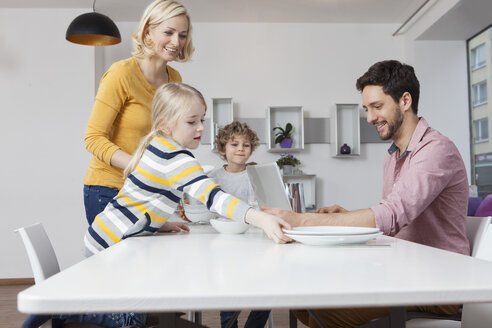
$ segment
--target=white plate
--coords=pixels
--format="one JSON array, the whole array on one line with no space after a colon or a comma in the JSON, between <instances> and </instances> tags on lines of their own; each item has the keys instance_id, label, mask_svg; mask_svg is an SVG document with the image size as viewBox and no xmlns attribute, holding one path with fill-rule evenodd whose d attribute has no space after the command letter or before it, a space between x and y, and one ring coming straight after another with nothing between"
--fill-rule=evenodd
<instances>
[{"instance_id":1,"label":"white plate","mask_svg":"<svg viewBox=\"0 0 492 328\"><path fill-rule=\"evenodd\" d=\"M300 235L290 234L286 233L285 235L297 241L307 245L318 246L332 245L349 244L359 244L364 243L382 234L382 232L377 233L366 234L352 235L327 235L323 236L307 235Z\"/></svg>"},{"instance_id":2,"label":"white plate","mask_svg":"<svg viewBox=\"0 0 492 328\"><path fill-rule=\"evenodd\" d=\"M293 230L283 230L286 234L299 235L305 235L328 236L333 236L344 235L342 236L351 235L360 235L375 234L381 231L377 228L360 227L340 226L305 226L301 227L294 227Z\"/></svg>"}]
</instances>

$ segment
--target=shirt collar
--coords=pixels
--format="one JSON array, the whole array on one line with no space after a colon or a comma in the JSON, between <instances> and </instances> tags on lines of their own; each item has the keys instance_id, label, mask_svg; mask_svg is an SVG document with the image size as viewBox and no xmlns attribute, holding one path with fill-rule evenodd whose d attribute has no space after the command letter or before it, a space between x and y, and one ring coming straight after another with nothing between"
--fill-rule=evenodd
<instances>
[{"instance_id":1,"label":"shirt collar","mask_svg":"<svg viewBox=\"0 0 492 328\"><path fill-rule=\"evenodd\" d=\"M153 138L156 139L160 139L166 143L168 143L167 147L171 149L184 149L183 147L171 138L162 136L157 136Z\"/></svg>"},{"instance_id":2,"label":"shirt collar","mask_svg":"<svg viewBox=\"0 0 492 328\"><path fill-rule=\"evenodd\" d=\"M417 125L413 133L409 143L407 147L403 153L401 154L399 158L401 158L405 156L407 152L414 150L417 145L422 139L429 126L428 124L423 117L420 117ZM398 148L394 142L393 142L389 148L388 147L388 151L389 155L393 155L396 151Z\"/></svg>"}]
</instances>

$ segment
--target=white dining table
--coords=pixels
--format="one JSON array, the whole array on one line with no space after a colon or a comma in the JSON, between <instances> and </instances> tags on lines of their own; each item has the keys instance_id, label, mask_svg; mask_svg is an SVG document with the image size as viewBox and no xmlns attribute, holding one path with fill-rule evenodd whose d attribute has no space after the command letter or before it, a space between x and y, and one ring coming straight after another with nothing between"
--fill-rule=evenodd
<instances>
[{"instance_id":1,"label":"white dining table","mask_svg":"<svg viewBox=\"0 0 492 328\"><path fill-rule=\"evenodd\" d=\"M454 304L484 302L492 302L492 263L466 256L386 236L380 236L364 245L310 246L298 243L275 244L259 229L252 227L244 234L231 235L217 233L209 225L194 225L189 233L173 233L127 239L23 291L18 294L18 310L24 313L41 313L161 312L187 311L258 309L300 309L439 304Z\"/></svg>"}]
</instances>

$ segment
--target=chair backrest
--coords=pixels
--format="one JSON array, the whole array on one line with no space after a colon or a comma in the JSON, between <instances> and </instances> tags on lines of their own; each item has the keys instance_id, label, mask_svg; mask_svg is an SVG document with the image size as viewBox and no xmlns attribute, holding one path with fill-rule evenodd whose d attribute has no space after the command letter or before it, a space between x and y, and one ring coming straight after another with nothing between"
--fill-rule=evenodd
<instances>
[{"instance_id":1,"label":"chair backrest","mask_svg":"<svg viewBox=\"0 0 492 328\"><path fill-rule=\"evenodd\" d=\"M476 257L485 238L487 230L491 223L491 216L483 217L479 217L467 216L466 229L467 237L470 243L471 255L474 257Z\"/></svg>"},{"instance_id":2,"label":"chair backrest","mask_svg":"<svg viewBox=\"0 0 492 328\"><path fill-rule=\"evenodd\" d=\"M483 259L490 259L491 257L488 253L492 252L490 236L490 233L487 234L487 230L490 225L491 217L468 217L467 224L467 235L470 241L470 244L472 248L472 256ZM486 328L490 327L490 323L492 320L492 304L488 303L473 303L469 304L464 304L462 312L462 328Z\"/></svg>"},{"instance_id":3,"label":"chair backrest","mask_svg":"<svg viewBox=\"0 0 492 328\"><path fill-rule=\"evenodd\" d=\"M478 196L479 197L469 197L468 202L467 216L475 216L475 214L479 206L483 200L483 198Z\"/></svg>"},{"instance_id":4,"label":"chair backrest","mask_svg":"<svg viewBox=\"0 0 492 328\"><path fill-rule=\"evenodd\" d=\"M41 223L38 223L27 227L20 228L14 231L19 233L21 237L28 255L34 277L36 284L48 278L54 274L59 272L60 270L57 258L51 243L47 234Z\"/></svg>"},{"instance_id":5,"label":"chair backrest","mask_svg":"<svg viewBox=\"0 0 492 328\"><path fill-rule=\"evenodd\" d=\"M492 194L487 196L486 196L484 200L481 202L474 215L474 216L481 217L492 216Z\"/></svg>"}]
</instances>

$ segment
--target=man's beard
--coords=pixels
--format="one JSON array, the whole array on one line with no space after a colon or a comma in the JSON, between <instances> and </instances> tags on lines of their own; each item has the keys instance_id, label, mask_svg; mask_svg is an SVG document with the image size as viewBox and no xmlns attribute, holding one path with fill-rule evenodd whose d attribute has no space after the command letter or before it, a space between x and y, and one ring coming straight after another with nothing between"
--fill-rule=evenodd
<instances>
[{"instance_id":1,"label":"man's beard","mask_svg":"<svg viewBox=\"0 0 492 328\"><path fill-rule=\"evenodd\" d=\"M395 115L391 122L387 121L388 128L388 132L384 135L380 135L381 140L388 140L393 138L400 128L403 122L404 118L399 105L397 105L395 109Z\"/></svg>"}]
</instances>

